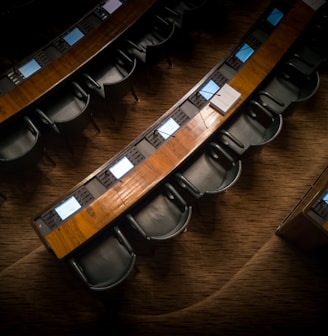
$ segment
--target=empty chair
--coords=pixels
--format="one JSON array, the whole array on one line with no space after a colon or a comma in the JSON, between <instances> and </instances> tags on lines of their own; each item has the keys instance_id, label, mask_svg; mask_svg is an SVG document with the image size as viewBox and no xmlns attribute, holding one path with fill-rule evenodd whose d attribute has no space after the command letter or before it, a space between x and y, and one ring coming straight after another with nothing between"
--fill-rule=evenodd
<instances>
[{"instance_id":1,"label":"empty chair","mask_svg":"<svg viewBox=\"0 0 328 336\"><path fill-rule=\"evenodd\" d=\"M77 251L67 260L69 264L90 289L96 291L103 291L114 287L120 284L127 278L134 268L136 259L136 255L128 241L119 228L116 226L109 232L111 233L106 232L90 241L79 250Z\"/></svg>"},{"instance_id":2,"label":"empty chair","mask_svg":"<svg viewBox=\"0 0 328 336\"><path fill-rule=\"evenodd\" d=\"M185 31L194 30L198 30L202 21L203 17L201 12L209 2L208 0L182 0L178 1L169 1L164 4L162 12L166 19L172 22L174 22L179 29Z\"/></svg>"},{"instance_id":3,"label":"empty chair","mask_svg":"<svg viewBox=\"0 0 328 336\"><path fill-rule=\"evenodd\" d=\"M171 43L175 35L176 27L175 23L167 21L158 15L154 15L152 19L148 19L146 24L141 27L134 29L135 34L130 33L125 39L127 51L132 54L143 64L151 66L156 64L165 57L170 67L172 63L170 56L170 49Z\"/></svg>"},{"instance_id":4,"label":"empty chair","mask_svg":"<svg viewBox=\"0 0 328 336\"><path fill-rule=\"evenodd\" d=\"M306 44L302 43L292 52L288 56L286 60L282 66L282 71L284 76L296 84L300 85L300 83L306 82L313 73L318 70L321 65L323 61L322 56L311 48Z\"/></svg>"},{"instance_id":5,"label":"empty chair","mask_svg":"<svg viewBox=\"0 0 328 336\"><path fill-rule=\"evenodd\" d=\"M319 9L316 13L315 19L311 23L307 29L306 34L305 32L305 37L310 46L318 53L323 57L324 62L328 62L327 61L328 54L326 44L327 40L328 28L328 16L327 3Z\"/></svg>"},{"instance_id":6,"label":"empty chair","mask_svg":"<svg viewBox=\"0 0 328 336\"><path fill-rule=\"evenodd\" d=\"M319 87L320 79L318 71L314 71L311 75L306 77L303 81L297 82L296 77L292 76L290 72L286 72L277 74L257 92L257 96L256 100L269 110L271 112L278 114L284 113L292 103L305 101L311 98L317 91ZM288 68L291 69L292 65Z\"/></svg>"},{"instance_id":7,"label":"empty chair","mask_svg":"<svg viewBox=\"0 0 328 336\"><path fill-rule=\"evenodd\" d=\"M137 63L137 59L133 55L129 55L120 49L114 49L109 55L105 54L102 58L98 59L94 67L89 69L83 74L86 85L89 89L107 101L117 101L121 99L130 92L131 92L136 101L139 101L133 85Z\"/></svg>"},{"instance_id":8,"label":"empty chair","mask_svg":"<svg viewBox=\"0 0 328 336\"><path fill-rule=\"evenodd\" d=\"M243 155L252 147L259 148L257 147L268 143L277 137L282 128L283 122L283 118L281 114L274 114L270 112L258 102L254 100L251 100L248 105L238 116L238 117L229 122L227 126L223 125L223 128L219 132L219 137L222 143L237 154L239 155Z\"/></svg>"},{"instance_id":9,"label":"empty chair","mask_svg":"<svg viewBox=\"0 0 328 336\"><path fill-rule=\"evenodd\" d=\"M0 169L7 171L26 171L37 166L45 152L45 148L42 136L39 130L28 116L24 116L24 117L16 121L10 125L5 133L3 131L0 137Z\"/></svg>"},{"instance_id":10,"label":"empty chair","mask_svg":"<svg viewBox=\"0 0 328 336\"><path fill-rule=\"evenodd\" d=\"M93 109L90 104L90 94L86 93L79 84L73 81L50 96L35 110L42 121L49 126L57 133L63 135L65 138L72 135L82 132L87 126L91 122L99 133L100 131L93 117Z\"/></svg>"},{"instance_id":11,"label":"empty chair","mask_svg":"<svg viewBox=\"0 0 328 336\"><path fill-rule=\"evenodd\" d=\"M183 171L176 173L176 180L181 187L191 193L191 195L198 199L207 194L214 194L222 192L226 190L234 184L240 177L242 167L241 160L234 158L228 153L218 143L210 142L202 153L195 158Z\"/></svg>"},{"instance_id":12,"label":"empty chair","mask_svg":"<svg viewBox=\"0 0 328 336\"><path fill-rule=\"evenodd\" d=\"M126 218L133 227L140 232L142 236L149 240L163 240L172 238L185 230L191 217L192 209L172 185L167 182L157 193L157 191L136 206L134 210L128 214Z\"/></svg>"}]
</instances>

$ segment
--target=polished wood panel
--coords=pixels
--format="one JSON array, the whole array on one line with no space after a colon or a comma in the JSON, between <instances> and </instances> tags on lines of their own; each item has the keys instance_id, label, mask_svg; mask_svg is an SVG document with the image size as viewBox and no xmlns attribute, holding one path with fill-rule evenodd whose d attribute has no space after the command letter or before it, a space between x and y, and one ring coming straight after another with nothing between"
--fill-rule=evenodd
<instances>
[{"instance_id":1,"label":"polished wood panel","mask_svg":"<svg viewBox=\"0 0 328 336\"><path fill-rule=\"evenodd\" d=\"M230 82L229 84L243 94L237 104L233 106L227 114L223 116L209 106L206 107L163 145L151 156L135 168L104 194L98 198L88 206L77 213L53 231L46 236L46 245L52 249L58 258L62 258L86 241L126 211L142 197L149 192L165 178L169 175L219 129L223 122L229 118L256 89L282 58L301 33L315 12L301 1L298 1L293 8L289 11L280 24L274 31L269 38L251 58Z\"/></svg>"},{"instance_id":2,"label":"polished wood panel","mask_svg":"<svg viewBox=\"0 0 328 336\"><path fill-rule=\"evenodd\" d=\"M22 111L39 99L77 71L118 38L155 4L157 0L147 0L141 1L133 0L129 0L122 6L106 21L97 29L89 34L78 43L72 47L56 60L36 73L9 92L0 98L0 124L10 118Z\"/></svg>"}]
</instances>

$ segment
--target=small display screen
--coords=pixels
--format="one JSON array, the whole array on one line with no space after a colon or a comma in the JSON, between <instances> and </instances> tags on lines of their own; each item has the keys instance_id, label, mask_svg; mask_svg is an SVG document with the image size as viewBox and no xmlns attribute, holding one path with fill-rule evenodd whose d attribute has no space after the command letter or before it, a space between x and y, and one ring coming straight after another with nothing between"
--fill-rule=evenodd
<instances>
[{"instance_id":1,"label":"small display screen","mask_svg":"<svg viewBox=\"0 0 328 336\"><path fill-rule=\"evenodd\" d=\"M254 49L250 47L246 42L239 50L235 55L241 62L245 63L254 52Z\"/></svg>"},{"instance_id":2,"label":"small display screen","mask_svg":"<svg viewBox=\"0 0 328 336\"><path fill-rule=\"evenodd\" d=\"M110 172L114 175L116 179L119 179L134 167L134 165L125 157L124 157L121 159L115 164L113 166L109 168Z\"/></svg>"},{"instance_id":3,"label":"small display screen","mask_svg":"<svg viewBox=\"0 0 328 336\"><path fill-rule=\"evenodd\" d=\"M71 196L71 197L65 200L65 201L55 208L55 210L61 219L64 220L81 208L81 206L80 204L74 196Z\"/></svg>"},{"instance_id":4,"label":"small display screen","mask_svg":"<svg viewBox=\"0 0 328 336\"><path fill-rule=\"evenodd\" d=\"M108 0L103 6L103 7L109 14L113 14L122 4L122 2L118 0Z\"/></svg>"},{"instance_id":5,"label":"small display screen","mask_svg":"<svg viewBox=\"0 0 328 336\"><path fill-rule=\"evenodd\" d=\"M207 100L211 99L212 97L220 88L213 80L209 80L199 91L199 93Z\"/></svg>"},{"instance_id":6,"label":"small display screen","mask_svg":"<svg viewBox=\"0 0 328 336\"><path fill-rule=\"evenodd\" d=\"M34 59L33 59L24 65L18 68L18 69L22 75L26 78L27 78L36 72L41 68L40 64Z\"/></svg>"},{"instance_id":7,"label":"small display screen","mask_svg":"<svg viewBox=\"0 0 328 336\"><path fill-rule=\"evenodd\" d=\"M278 9L276 8L274 8L267 18L267 21L273 25L273 26L277 26L280 21L282 18L284 14Z\"/></svg>"},{"instance_id":8,"label":"small display screen","mask_svg":"<svg viewBox=\"0 0 328 336\"><path fill-rule=\"evenodd\" d=\"M82 38L84 37L84 35L79 28L76 27L70 32L64 36L63 37L63 38L67 43L70 46L72 46Z\"/></svg>"},{"instance_id":9,"label":"small display screen","mask_svg":"<svg viewBox=\"0 0 328 336\"><path fill-rule=\"evenodd\" d=\"M326 191L322 198L322 202L323 201L328 204L328 191Z\"/></svg>"},{"instance_id":10,"label":"small display screen","mask_svg":"<svg viewBox=\"0 0 328 336\"><path fill-rule=\"evenodd\" d=\"M179 129L180 126L179 125L173 118L169 118L165 123L160 126L157 130L164 139L166 139L168 138Z\"/></svg>"}]
</instances>

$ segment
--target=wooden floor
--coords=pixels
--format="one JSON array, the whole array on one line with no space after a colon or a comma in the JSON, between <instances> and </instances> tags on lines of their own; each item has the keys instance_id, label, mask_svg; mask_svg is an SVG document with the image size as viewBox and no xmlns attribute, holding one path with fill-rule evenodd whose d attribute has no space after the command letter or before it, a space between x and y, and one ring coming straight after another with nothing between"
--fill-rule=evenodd
<instances>
[{"instance_id":1,"label":"wooden floor","mask_svg":"<svg viewBox=\"0 0 328 336\"><path fill-rule=\"evenodd\" d=\"M34 216L91 173L128 144L163 114L236 46L271 1L226 1L218 22L212 22L201 34L194 32L172 52L173 67L169 68L165 60L152 68L149 82L140 66L136 89L141 101L137 103L130 95L119 104L99 107L95 116L102 132L98 134L91 125L82 136L72 140L73 155L66 145L51 134L46 134L48 153L55 162L55 166L45 159L32 176L1 176L0 191L9 198L0 204L1 251L0 330L2 335L60 335L101 335L101 327L105 328L104 335L121 335L111 331L114 324L126 335L295 335L303 329L312 331L323 322L328 311L327 272L327 250L316 253L306 253L275 235L275 230L327 165L328 161L328 71L322 69L320 88L311 100L295 105L284 118L284 126L278 138L263 147L261 151L243 160L243 169L239 182L226 192L197 201L192 200L193 214L188 230L176 239L156 244L154 252L147 243L127 226L122 227L137 252L137 271L120 288L102 296L91 294L67 267L47 252L30 225Z\"/></svg>"}]
</instances>

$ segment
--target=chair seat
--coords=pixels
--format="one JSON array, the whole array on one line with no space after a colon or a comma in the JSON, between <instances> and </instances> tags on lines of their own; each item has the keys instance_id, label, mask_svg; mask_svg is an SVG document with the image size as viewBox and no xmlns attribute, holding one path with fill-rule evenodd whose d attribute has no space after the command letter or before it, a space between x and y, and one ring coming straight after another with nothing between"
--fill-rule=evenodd
<instances>
[{"instance_id":1,"label":"chair seat","mask_svg":"<svg viewBox=\"0 0 328 336\"><path fill-rule=\"evenodd\" d=\"M99 127L97 126L93 117L93 108L90 102L90 94L84 91L80 85L74 81L61 88L45 101L40 103L39 107L35 108L35 113L38 115L42 122L50 127L57 133L62 135L67 138L80 133L91 123L95 126L99 133L100 131Z\"/></svg>"},{"instance_id":2,"label":"chair seat","mask_svg":"<svg viewBox=\"0 0 328 336\"><path fill-rule=\"evenodd\" d=\"M25 170L36 166L45 153L45 149L41 133L26 115L21 122L20 120L17 124L12 125L11 131L0 139L0 168L7 170Z\"/></svg>"},{"instance_id":3,"label":"chair seat","mask_svg":"<svg viewBox=\"0 0 328 336\"><path fill-rule=\"evenodd\" d=\"M86 107L86 102L79 99L78 98L68 94L69 95L62 96L58 99L52 104L47 104L47 115L56 123L64 123L73 120L80 115L82 110Z\"/></svg>"},{"instance_id":4,"label":"chair seat","mask_svg":"<svg viewBox=\"0 0 328 336\"><path fill-rule=\"evenodd\" d=\"M105 233L101 236L96 238L73 255L68 261L68 262L88 286L91 290L100 291L106 290L118 285L126 279L132 271L135 265L136 256L127 240L118 227L115 227L112 234Z\"/></svg>"},{"instance_id":5,"label":"chair seat","mask_svg":"<svg viewBox=\"0 0 328 336\"><path fill-rule=\"evenodd\" d=\"M205 150L205 151L189 164L183 171L176 174L177 181L182 188L190 192L195 198L199 198L207 194L213 194L222 192L226 190L234 184L238 180L241 173L241 160L232 158L219 144L211 142Z\"/></svg>"},{"instance_id":6,"label":"chair seat","mask_svg":"<svg viewBox=\"0 0 328 336\"><path fill-rule=\"evenodd\" d=\"M139 231L147 240L159 240L170 239L174 237L184 230L189 222L191 215L192 209L184 200L171 184L166 184L161 192L156 192L137 206L137 208L127 215L127 219L133 227Z\"/></svg>"},{"instance_id":7,"label":"chair seat","mask_svg":"<svg viewBox=\"0 0 328 336\"><path fill-rule=\"evenodd\" d=\"M28 129L24 127L20 127L20 128L16 130L11 134L4 139L0 140L0 156L1 160L14 160L19 157L23 156L30 152L31 148L35 146L38 140Z\"/></svg>"},{"instance_id":8,"label":"chair seat","mask_svg":"<svg viewBox=\"0 0 328 336\"><path fill-rule=\"evenodd\" d=\"M261 146L268 143L276 138L282 129L283 123L283 118L281 114L272 114L268 111L258 102L251 99L248 109L244 111L234 120L233 119L230 125L220 132L220 140L227 146L239 155L243 155L252 147Z\"/></svg>"},{"instance_id":9,"label":"chair seat","mask_svg":"<svg viewBox=\"0 0 328 336\"><path fill-rule=\"evenodd\" d=\"M137 58L133 55L129 55L120 49L114 49L110 55L105 54L101 57L94 66L89 69L83 74L85 83L89 90L95 93L103 99L107 101L117 101L123 98L130 90L136 101L140 101L139 100L133 87L133 83L136 71L137 63Z\"/></svg>"}]
</instances>

